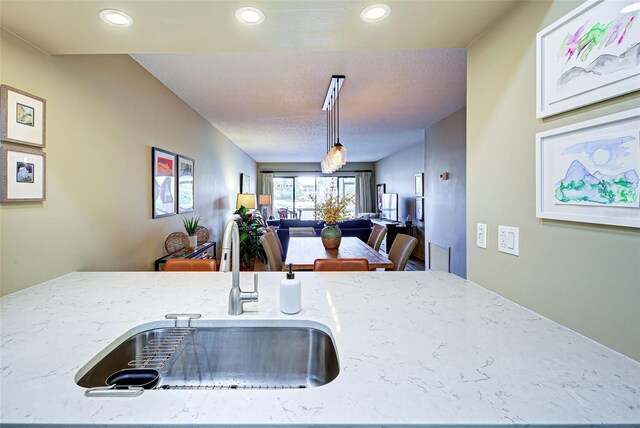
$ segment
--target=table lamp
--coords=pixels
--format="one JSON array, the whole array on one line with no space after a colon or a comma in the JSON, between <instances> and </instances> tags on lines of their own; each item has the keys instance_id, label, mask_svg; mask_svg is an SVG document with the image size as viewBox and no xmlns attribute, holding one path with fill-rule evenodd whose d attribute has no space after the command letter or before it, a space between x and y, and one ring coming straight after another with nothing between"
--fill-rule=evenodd
<instances>
[{"instance_id":1,"label":"table lamp","mask_svg":"<svg viewBox=\"0 0 640 428\"><path fill-rule=\"evenodd\" d=\"M258 200L258 204L262 206L262 214L264 218L267 218L267 214L268 208L271 204L271 195L259 195Z\"/></svg>"}]
</instances>

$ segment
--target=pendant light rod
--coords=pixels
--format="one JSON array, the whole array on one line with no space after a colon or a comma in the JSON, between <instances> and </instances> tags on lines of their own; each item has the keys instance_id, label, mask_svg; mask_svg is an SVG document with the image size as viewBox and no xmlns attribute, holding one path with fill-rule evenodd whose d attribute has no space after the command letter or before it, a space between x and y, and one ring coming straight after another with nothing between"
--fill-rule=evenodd
<instances>
[{"instance_id":1,"label":"pendant light rod","mask_svg":"<svg viewBox=\"0 0 640 428\"><path fill-rule=\"evenodd\" d=\"M331 109L332 103L332 97L334 86L337 90L336 91L338 94L343 84L345 79L345 75L332 75L331 79L323 105L322 110L326 110Z\"/></svg>"}]
</instances>

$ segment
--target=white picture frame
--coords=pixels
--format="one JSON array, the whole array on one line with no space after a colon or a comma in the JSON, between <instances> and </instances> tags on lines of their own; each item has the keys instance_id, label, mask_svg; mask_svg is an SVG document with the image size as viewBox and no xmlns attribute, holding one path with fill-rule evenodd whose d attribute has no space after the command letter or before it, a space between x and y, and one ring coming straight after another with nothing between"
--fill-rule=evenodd
<instances>
[{"instance_id":1,"label":"white picture frame","mask_svg":"<svg viewBox=\"0 0 640 428\"><path fill-rule=\"evenodd\" d=\"M635 59L640 49L640 11L624 14L620 12L623 7L634 2L630 0L589 0L571 12L539 32L536 37L536 118L543 118L636 91L640 89L640 63ZM599 38L589 37L589 30L606 22L606 31ZM634 22L626 28L627 21L633 18Z\"/></svg>"},{"instance_id":2,"label":"white picture frame","mask_svg":"<svg viewBox=\"0 0 640 428\"><path fill-rule=\"evenodd\" d=\"M0 149L1 176L0 174L0 202L4 203L11 202L42 202L46 200L46 154L39 150L23 147L3 146Z\"/></svg>"},{"instance_id":3,"label":"white picture frame","mask_svg":"<svg viewBox=\"0 0 640 428\"><path fill-rule=\"evenodd\" d=\"M0 85L0 139L5 142L27 145L42 148L46 147L46 100L42 98L6 85Z\"/></svg>"},{"instance_id":4,"label":"white picture frame","mask_svg":"<svg viewBox=\"0 0 640 428\"><path fill-rule=\"evenodd\" d=\"M623 112L550 130L536 134L536 216L539 218L640 228L640 187L638 175L640 175L640 107Z\"/></svg>"}]
</instances>

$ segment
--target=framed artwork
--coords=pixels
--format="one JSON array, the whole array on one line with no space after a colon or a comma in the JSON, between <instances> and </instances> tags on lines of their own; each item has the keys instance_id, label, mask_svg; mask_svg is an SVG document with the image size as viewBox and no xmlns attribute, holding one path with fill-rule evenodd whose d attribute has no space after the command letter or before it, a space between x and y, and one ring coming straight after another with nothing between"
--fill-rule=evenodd
<instances>
[{"instance_id":1,"label":"framed artwork","mask_svg":"<svg viewBox=\"0 0 640 428\"><path fill-rule=\"evenodd\" d=\"M380 211L382 210L382 196L386 191L386 184L382 183L384 184L377 184L376 187L376 193L377 203L376 201L377 210Z\"/></svg>"},{"instance_id":2,"label":"framed artwork","mask_svg":"<svg viewBox=\"0 0 640 428\"><path fill-rule=\"evenodd\" d=\"M46 100L28 93L11 87L6 85L0 85L0 112L1 122L0 137L2 141L44 148L46 144Z\"/></svg>"},{"instance_id":3,"label":"framed artwork","mask_svg":"<svg viewBox=\"0 0 640 428\"><path fill-rule=\"evenodd\" d=\"M639 186L640 164L640 107L623 112L543 132L536 135L536 205L537 217L551 219L632 227L640 227L640 190Z\"/></svg>"},{"instance_id":4,"label":"framed artwork","mask_svg":"<svg viewBox=\"0 0 640 428\"><path fill-rule=\"evenodd\" d=\"M0 202L23 202L46 201L46 154L41 151L27 148L16 148L5 146L1 148L2 173L0 191L1 191Z\"/></svg>"},{"instance_id":5,"label":"framed artwork","mask_svg":"<svg viewBox=\"0 0 640 428\"><path fill-rule=\"evenodd\" d=\"M188 213L194 211L195 180L194 169L195 160L185 156L177 155L178 172L177 189L178 213Z\"/></svg>"},{"instance_id":6,"label":"framed artwork","mask_svg":"<svg viewBox=\"0 0 640 428\"><path fill-rule=\"evenodd\" d=\"M611 98L640 89L640 26L637 21L640 17L640 11L625 13L621 12L622 7L633 2L610 0L589 0L571 12L538 33L536 38L537 50L536 66L537 70L537 118L545 117Z\"/></svg>"},{"instance_id":7,"label":"framed artwork","mask_svg":"<svg viewBox=\"0 0 640 428\"><path fill-rule=\"evenodd\" d=\"M424 220L423 215L423 199L424 198L420 197L415 199L415 215L416 221L422 221Z\"/></svg>"},{"instance_id":8,"label":"framed artwork","mask_svg":"<svg viewBox=\"0 0 640 428\"><path fill-rule=\"evenodd\" d=\"M240 175L240 189L241 189L240 193L251 193L250 178L251 177L246 174L242 173Z\"/></svg>"},{"instance_id":9,"label":"framed artwork","mask_svg":"<svg viewBox=\"0 0 640 428\"><path fill-rule=\"evenodd\" d=\"M414 179L414 194L416 197L420 197L424 196L423 191L423 180L424 174L422 173L418 173L420 174L415 174Z\"/></svg>"},{"instance_id":10,"label":"framed artwork","mask_svg":"<svg viewBox=\"0 0 640 428\"><path fill-rule=\"evenodd\" d=\"M169 216L176 214L176 199L175 195L176 191L176 154L154 147L152 149L152 162L153 218L157 218Z\"/></svg>"}]
</instances>

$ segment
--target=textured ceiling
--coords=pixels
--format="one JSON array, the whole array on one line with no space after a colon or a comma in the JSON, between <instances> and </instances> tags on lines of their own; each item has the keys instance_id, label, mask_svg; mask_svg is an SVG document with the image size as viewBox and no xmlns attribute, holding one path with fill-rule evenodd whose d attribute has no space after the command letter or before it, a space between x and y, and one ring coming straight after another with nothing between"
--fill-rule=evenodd
<instances>
[{"instance_id":1,"label":"textured ceiling","mask_svg":"<svg viewBox=\"0 0 640 428\"><path fill-rule=\"evenodd\" d=\"M289 162L318 161L326 150L326 121L322 106L331 74L344 74L346 79L340 93L341 141L349 151L349 161L375 161L412 144L423 141L425 128L464 106L466 94L466 49L426 49L421 50L321 53L248 53L189 55L133 55L137 61L206 119L259 162Z\"/></svg>"},{"instance_id":2,"label":"textured ceiling","mask_svg":"<svg viewBox=\"0 0 640 428\"><path fill-rule=\"evenodd\" d=\"M386 1L393 8L390 17L374 24L362 22L359 18L361 10L375 1L290 0L286 1L274 0L226 1L216 0L0 0L0 26L52 54L133 53L191 53L234 52L393 50L406 49L465 47L482 32L512 7L516 0L504 0ZM105 8L116 8L131 14L135 22L131 28L117 28L106 25L98 17L99 11ZM238 6L257 6L265 12L266 21L260 26L246 26L236 20L234 14Z\"/></svg>"},{"instance_id":3,"label":"textured ceiling","mask_svg":"<svg viewBox=\"0 0 640 428\"><path fill-rule=\"evenodd\" d=\"M360 10L376 1L292 0L107 0L0 0L0 26L50 54L129 54L216 127L260 162L317 161L325 151L325 116L321 108L331 74L343 74L347 76L341 95L341 141L349 149L349 161L375 161L407 146L422 141L425 128L465 105L466 71L465 47L513 7L517 0L506 0L386 1L393 9L388 19L372 24L359 20ZM102 23L97 15L103 8L116 8L132 14L135 22L131 28L115 28ZM234 13L239 6L257 6L265 12L266 22L257 26L246 26L235 20Z\"/></svg>"}]
</instances>

